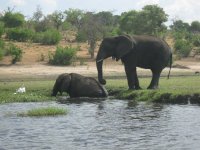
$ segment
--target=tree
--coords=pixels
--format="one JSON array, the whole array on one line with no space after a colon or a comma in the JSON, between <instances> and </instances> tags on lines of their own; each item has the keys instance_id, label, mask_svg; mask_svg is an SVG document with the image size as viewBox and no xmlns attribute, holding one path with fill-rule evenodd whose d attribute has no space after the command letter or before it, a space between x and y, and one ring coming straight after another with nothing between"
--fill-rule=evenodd
<instances>
[{"instance_id":1,"label":"tree","mask_svg":"<svg viewBox=\"0 0 200 150\"><path fill-rule=\"evenodd\" d=\"M51 19L53 22L57 30L59 30L59 29L62 24L64 17L63 13L58 11L55 11L54 13L50 15Z\"/></svg>"},{"instance_id":2,"label":"tree","mask_svg":"<svg viewBox=\"0 0 200 150\"><path fill-rule=\"evenodd\" d=\"M140 13L139 17L142 21L143 19L144 24L142 24L144 30L142 31L145 32L145 30L147 34L151 34L155 35L159 32L162 32L166 28L163 23L167 21L167 19L168 15L164 12L163 8L160 7L156 5L145 5L147 6L143 7L142 11Z\"/></svg>"},{"instance_id":3,"label":"tree","mask_svg":"<svg viewBox=\"0 0 200 150\"><path fill-rule=\"evenodd\" d=\"M86 39L84 40L88 41L89 46L90 44L89 53L91 54L91 58L94 58L94 48L95 50L97 40L102 38L102 32L101 34L102 28L102 24L101 26L100 22L96 16L93 12L87 12L84 16L81 21L82 21L82 25L80 29L78 30L78 34L79 33L83 34Z\"/></svg>"},{"instance_id":4,"label":"tree","mask_svg":"<svg viewBox=\"0 0 200 150\"><path fill-rule=\"evenodd\" d=\"M71 25L75 26L79 31L80 28L82 23L82 19L84 16L84 12L82 10L78 9L70 9L63 12L66 14L66 18L65 21L66 21L70 23L71 23Z\"/></svg>"},{"instance_id":5,"label":"tree","mask_svg":"<svg viewBox=\"0 0 200 150\"><path fill-rule=\"evenodd\" d=\"M184 22L181 20L177 20L173 21L173 23L170 27L171 29L177 32L184 32L182 31L186 32L184 31L189 31L190 26L189 25L189 24Z\"/></svg>"},{"instance_id":6,"label":"tree","mask_svg":"<svg viewBox=\"0 0 200 150\"><path fill-rule=\"evenodd\" d=\"M123 13L121 16L120 25L120 29L125 32L127 33L138 34L146 34L157 35L158 32L162 32L167 29L166 28L163 23L167 21L167 14L165 14L164 10L156 5L146 5L141 11L137 11L133 10L128 12Z\"/></svg>"},{"instance_id":7,"label":"tree","mask_svg":"<svg viewBox=\"0 0 200 150\"><path fill-rule=\"evenodd\" d=\"M137 27L139 27L137 20L138 18L138 12L134 10L127 12L121 14L120 25L120 29L125 32L128 33L136 33L137 29Z\"/></svg>"},{"instance_id":8,"label":"tree","mask_svg":"<svg viewBox=\"0 0 200 150\"><path fill-rule=\"evenodd\" d=\"M40 6L38 5L36 9L36 13L35 11L33 14L32 20L36 22L37 23L39 23L43 17L44 16L42 10Z\"/></svg>"},{"instance_id":9,"label":"tree","mask_svg":"<svg viewBox=\"0 0 200 150\"><path fill-rule=\"evenodd\" d=\"M190 30L195 33L200 33L200 22L198 21L194 21L191 23Z\"/></svg>"},{"instance_id":10,"label":"tree","mask_svg":"<svg viewBox=\"0 0 200 150\"><path fill-rule=\"evenodd\" d=\"M19 27L23 25L25 23L25 19L23 14L19 13L13 13L9 11L5 13L3 17L3 21L5 25L5 27L11 28L15 27Z\"/></svg>"},{"instance_id":11,"label":"tree","mask_svg":"<svg viewBox=\"0 0 200 150\"><path fill-rule=\"evenodd\" d=\"M113 33L111 33L118 24L118 22L116 21L118 21L116 16L112 16L114 15L109 11L104 11L100 12L94 15L96 16L99 23L100 24L102 25L100 33L101 32L103 36L104 37L111 35Z\"/></svg>"},{"instance_id":12,"label":"tree","mask_svg":"<svg viewBox=\"0 0 200 150\"><path fill-rule=\"evenodd\" d=\"M48 29L52 29L53 27L53 21L52 23L51 15L46 15L48 16L44 16L43 19L38 22L34 22L34 28L36 32L44 32L48 30Z\"/></svg>"}]
</instances>

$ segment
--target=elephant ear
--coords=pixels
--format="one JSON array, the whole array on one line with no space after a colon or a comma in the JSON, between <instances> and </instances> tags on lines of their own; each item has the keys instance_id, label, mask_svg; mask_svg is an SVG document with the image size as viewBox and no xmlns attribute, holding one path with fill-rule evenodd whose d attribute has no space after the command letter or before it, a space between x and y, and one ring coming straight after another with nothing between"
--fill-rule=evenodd
<instances>
[{"instance_id":1,"label":"elephant ear","mask_svg":"<svg viewBox=\"0 0 200 150\"><path fill-rule=\"evenodd\" d=\"M115 53L115 57L118 59L122 58L124 56L130 52L132 50L133 50L136 43L134 39L133 39L129 36L125 35L127 36L122 35L124 36L120 36L116 37L117 42L118 42Z\"/></svg>"}]
</instances>

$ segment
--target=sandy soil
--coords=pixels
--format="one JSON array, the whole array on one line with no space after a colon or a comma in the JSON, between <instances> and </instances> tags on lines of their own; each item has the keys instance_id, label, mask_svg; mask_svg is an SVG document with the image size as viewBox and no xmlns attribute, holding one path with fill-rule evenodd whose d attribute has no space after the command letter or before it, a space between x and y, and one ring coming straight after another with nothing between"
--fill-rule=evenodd
<instances>
[{"instance_id":1,"label":"sandy soil","mask_svg":"<svg viewBox=\"0 0 200 150\"><path fill-rule=\"evenodd\" d=\"M88 45L85 43L80 45L80 50L77 55L80 58L84 59L84 65L80 65L80 60L71 66L52 66L48 65L47 60L48 62L48 56L49 52L54 52L57 46L44 46L39 44L29 43L22 43L16 42L15 44L20 47L24 51L22 61L14 65L10 65L11 57L5 57L0 63L0 81L4 81L8 80L17 79L23 80L28 79L35 79L33 80L42 79L55 79L59 74L64 73L78 73L89 76L97 77L97 72L95 62L94 60L90 59L90 55L88 53ZM186 74L193 75L197 72L200 72L200 61L196 61L193 59L185 59L180 61L176 61L175 64L179 64L179 65L187 67L188 69L173 68L171 74L174 75L181 75ZM124 67L120 61L116 62L110 59L104 60L104 74L107 76L125 76ZM141 76L151 75L151 71L138 68L138 75ZM67 43L63 41L59 44L63 46L69 45L76 46L78 45L75 43ZM170 69L166 68L161 75L166 75ZM98 46L96 50L98 50Z\"/></svg>"}]
</instances>

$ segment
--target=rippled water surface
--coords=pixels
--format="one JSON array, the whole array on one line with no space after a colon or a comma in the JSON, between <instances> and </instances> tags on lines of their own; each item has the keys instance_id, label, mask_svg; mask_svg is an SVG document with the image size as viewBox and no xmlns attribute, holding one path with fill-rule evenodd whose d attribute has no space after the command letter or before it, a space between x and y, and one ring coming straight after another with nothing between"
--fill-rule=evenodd
<instances>
[{"instance_id":1,"label":"rippled water surface","mask_svg":"<svg viewBox=\"0 0 200 150\"><path fill-rule=\"evenodd\" d=\"M177 150L187 149L196 150L200 149L200 107L193 105L169 105L147 104L140 104L135 106L127 101L117 100L105 100L103 101L93 102L73 103L61 104L53 102L39 103L17 103L0 105L0 150L24 150L33 149L37 150L42 149L69 150L133 150L133 149L142 150L150 149L155 150L170 150L168 149ZM35 108L47 106L56 106L65 108L69 111L68 115L55 117L42 117L38 118L32 117L19 117L15 114Z\"/></svg>"}]
</instances>

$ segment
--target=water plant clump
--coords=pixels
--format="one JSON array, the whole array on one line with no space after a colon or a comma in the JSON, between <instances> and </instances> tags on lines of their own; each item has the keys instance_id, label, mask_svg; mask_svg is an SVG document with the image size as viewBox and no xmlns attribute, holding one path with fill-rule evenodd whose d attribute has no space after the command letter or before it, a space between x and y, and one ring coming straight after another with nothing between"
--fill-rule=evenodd
<instances>
[{"instance_id":1,"label":"water plant clump","mask_svg":"<svg viewBox=\"0 0 200 150\"><path fill-rule=\"evenodd\" d=\"M62 108L52 107L46 107L44 108L38 108L32 109L24 113L19 113L18 116L26 117L27 116L31 117L35 117L50 116L65 115L67 114L67 111L66 110Z\"/></svg>"}]
</instances>

